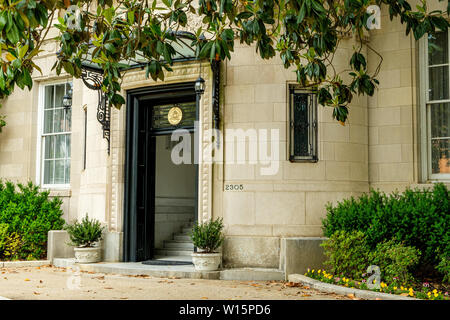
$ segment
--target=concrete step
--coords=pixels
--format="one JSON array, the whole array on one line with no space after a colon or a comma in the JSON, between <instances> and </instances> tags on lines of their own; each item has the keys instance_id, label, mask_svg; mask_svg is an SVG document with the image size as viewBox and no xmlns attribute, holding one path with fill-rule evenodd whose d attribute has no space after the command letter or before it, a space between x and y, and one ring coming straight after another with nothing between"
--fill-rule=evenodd
<instances>
[{"instance_id":1,"label":"concrete step","mask_svg":"<svg viewBox=\"0 0 450 320\"><path fill-rule=\"evenodd\" d=\"M155 216L155 221L158 222L170 222L170 223L174 222L178 223L183 226L187 226L191 225L192 214L188 213L175 213L171 212L173 213L156 213Z\"/></svg>"},{"instance_id":2,"label":"concrete step","mask_svg":"<svg viewBox=\"0 0 450 320\"><path fill-rule=\"evenodd\" d=\"M194 221L193 223L192 219L189 219L189 221L187 221L184 227L190 228L192 229L194 225Z\"/></svg>"},{"instance_id":3,"label":"concrete step","mask_svg":"<svg viewBox=\"0 0 450 320\"><path fill-rule=\"evenodd\" d=\"M156 206L155 208L155 212L158 213L181 213L192 214L193 216L195 209L195 207L185 206Z\"/></svg>"},{"instance_id":4,"label":"concrete step","mask_svg":"<svg viewBox=\"0 0 450 320\"><path fill-rule=\"evenodd\" d=\"M194 251L194 246L191 242L187 241L168 240L165 240L164 243L164 249L170 249L175 248L173 249L190 250Z\"/></svg>"},{"instance_id":5,"label":"concrete step","mask_svg":"<svg viewBox=\"0 0 450 320\"><path fill-rule=\"evenodd\" d=\"M155 255L154 258L156 260L173 261L177 261L192 262L192 256L169 256Z\"/></svg>"},{"instance_id":6,"label":"concrete step","mask_svg":"<svg viewBox=\"0 0 450 320\"><path fill-rule=\"evenodd\" d=\"M190 236L188 235L178 234L174 234L174 240L177 241L191 241Z\"/></svg>"},{"instance_id":7,"label":"concrete step","mask_svg":"<svg viewBox=\"0 0 450 320\"><path fill-rule=\"evenodd\" d=\"M193 250L182 250L174 248L158 248L156 249L155 250L155 255L168 256L189 256L192 254Z\"/></svg>"},{"instance_id":8,"label":"concrete step","mask_svg":"<svg viewBox=\"0 0 450 320\"><path fill-rule=\"evenodd\" d=\"M182 227L181 232L183 234L190 234L192 231L192 227Z\"/></svg>"},{"instance_id":9,"label":"concrete step","mask_svg":"<svg viewBox=\"0 0 450 320\"><path fill-rule=\"evenodd\" d=\"M184 206L195 207L196 202L194 198L183 198L163 197L157 197L155 198L156 204L156 206Z\"/></svg>"},{"instance_id":10,"label":"concrete step","mask_svg":"<svg viewBox=\"0 0 450 320\"><path fill-rule=\"evenodd\" d=\"M283 271L278 269L266 268L237 268L233 269L224 269L220 271L220 280L229 280L252 281L272 281L274 280L281 281L285 280L285 275Z\"/></svg>"}]
</instances>

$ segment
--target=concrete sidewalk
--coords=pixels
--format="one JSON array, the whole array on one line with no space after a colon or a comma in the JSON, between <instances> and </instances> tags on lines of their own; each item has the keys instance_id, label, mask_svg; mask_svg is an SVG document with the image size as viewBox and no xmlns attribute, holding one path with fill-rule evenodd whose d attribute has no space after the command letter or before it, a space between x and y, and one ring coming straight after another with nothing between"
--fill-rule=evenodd
<instances>
[{"instance_id":1,"label":"concrete sidewalk","mask_svg":"<svg viewBox=\"0 0 450 320\"><path fill-rule=\"evenodd\" d=\"M105 274L85 271L78 271L74 268L59 268L47 266L41 267L15 268L0 269L0 296L15 300L25 299L30 300L90 300L94 299L105 300L177 300L181 299L192 300L204 300L208 299L229 300L315 300L323 299L344 300L350 299L344 296L322 293L313 289L280 281L236 281L193 279L157 278L143 275L129 276Z\"/></svg>"},{"instance_id":2,"label":"concrete sidewalk","mask_svg":"<svg viewBox=\"0 0 450 320\"><path fill-rule=\"evenodd\" d=\"M106 263L105 262L89 264L76 264L74 259L65 259L55 258L52 263L56 267L71 267L78 268L82 271L97 272L109 274L136 275L146 275L154 277L171 278L171 277L191 279L230 280L255 281L285 280L285 276L283 271L277 269L255 268L246 268L226 269L218 271L202 272L196 271L193 265L145 265L140 262L128 262Z\"/></svg>"}]
</instances>

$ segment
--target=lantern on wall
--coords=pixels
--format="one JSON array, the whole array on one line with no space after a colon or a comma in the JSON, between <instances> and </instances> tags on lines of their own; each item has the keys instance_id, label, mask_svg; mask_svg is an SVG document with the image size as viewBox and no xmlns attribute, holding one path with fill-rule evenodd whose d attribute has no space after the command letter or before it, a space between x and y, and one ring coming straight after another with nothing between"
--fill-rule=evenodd
<instances>
[{"instance_id":1,"label":"lantern on wall","mask_svg":"<svg viewBox=\"0 0 450 320\"><path fill-rule=\"evenodd\" d=\"M195 92L199 95L203 94L205 90L205 80L199 76L197 80L195 82Z\"/></svg>"},{"instance_id":2,"label":"lantern on wall","mask_svg":"<svg viewBox=\"0 0 450 320\"><path fill-rule=\"evenodd\" d=\"M72 87L70 83L69 88L64 96L63 95L62 101L62 105L66 111L70 109L72 105Z\"/></svg>"}]
</instances>

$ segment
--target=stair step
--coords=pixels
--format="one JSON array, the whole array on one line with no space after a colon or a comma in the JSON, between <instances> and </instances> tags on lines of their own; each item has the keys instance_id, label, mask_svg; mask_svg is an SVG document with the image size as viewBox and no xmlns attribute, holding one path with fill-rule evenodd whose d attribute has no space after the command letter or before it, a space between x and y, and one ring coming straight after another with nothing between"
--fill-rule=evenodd
<instances>
[{"instance_id":1,"label":"stair step","mask_svg":"<svg viewBox=\"0 0 450 320\"><path fill-rule=\"evenodd\" d=\"M156 206L155 208L155 212L158 213L180 213L193 214L195 209L194 207L184 206Z\"/></svg>"},{"instance_id":2,"label":"stair step","mask_svg":"<svg viewBox=\"0 0 450 320\"><path fill-rule=\"evenodd\" d=\"M167 241L164 241L164 249L174 249L189 250L193 250L194 248L193 244L191 242L187 241L165 240Z\"/></svg>"},{"instance_id":3,"label":"stair step","mask_svg":"<svg viewBox=\"0 0 450 320\"><path fill-rule=\"evenodd\" d=\"M190 220L188 221L186 221L184 225L183 226L183 227L192 229L194 225L192 221Z\"/></svg>"},{"instance_id":4,"label":"stair step","mask_svg":"<svg viewBox=\"0 0 450 320\"><path fill-rule=\"evenodd\" d=\"M195 204L196 202L194 198L183 198L163 197L156 197L155 202L156 200L156 206L183 206L194 207L195 209Z\"/></svg>"},{"instance_id":5,"label":"stair step","mask_svg":"<svg viewBox=\"0 0 450 320\"><path fill-rule=\"evenodd\" d=\"M179 241L191 241L190 236L188 235L179 234L175 234L174 236L174 240Z\"/></svg>"},{"instance_id":6,"label":"stair step","mask_svg":"<svg viewBox=\"0 0 450 320\"><path fill-rule=\"evenodd\" d=\"M192 228L190 227L182 227L182 232L180 233L185 234L190 234L192 230Z\"/></svg>"},{"instance_id":7,"label":"stair step","mask_svg":"<svg viewBox=\"0 0 450 320\"><path fill-rule=\"evenodd\" d=\"M166 256L191 256L193 250L189 250L171 249L167 248L163 249L158 249L158 247L155 251L156 256L157 255Z\"/></svg>"}]
</instances>

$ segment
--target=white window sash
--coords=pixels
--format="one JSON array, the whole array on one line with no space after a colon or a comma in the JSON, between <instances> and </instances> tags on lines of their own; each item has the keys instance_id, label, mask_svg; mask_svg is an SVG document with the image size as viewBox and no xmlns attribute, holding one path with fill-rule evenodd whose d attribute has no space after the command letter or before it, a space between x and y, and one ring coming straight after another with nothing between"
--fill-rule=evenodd
<instances>
[{"instance_id":1,"label":"white window sash","mask_svg":"<svg viewBox=\"0 0 450 320\"><path fill-rule=\"evenodd\" d=\"M60 158L44 159L45 145L45 137L61 135L71 135L71 131L58 132L52 133L44 133L44 111L50 109L45 109L45 87L52 85L65 84L67 83L67 79L63 79L65 80L60 80L41 84L39 88L38 109L38 114L37 118L38 124L37 146L36 151L36 180L40 186L44 189L70 189L70 183L58 184L44 184L44 172L45 160L51 161L62 160L69 160L71 163L72 153L69 158ZM53 98L53 103L55 106L55 95ZM51 108L54 110L62 109L64 108ZM70 175L69 180L70 182Z\"/></svg>"},{"instance_id":2,"label":"white window sash","mask_svg":"<svg viewBox=\"0 0 450 320\"><path fill-rule=\"evenodd\" d=\"M422 171L421 169L422 180L433 182L450 180L450 173L432 173L432 158L431 141L437 138L431 138L431 123L430 108L432 104L446 103L450 103L450 32L447 32L447 45L449 46L448 53L448 63L429 66L428 61L428 37L426 36L419 41L419 54L421 66L420 85L420 108L419 112L420 116L420 127L421 157ZM449 69L449 77L448 86L449 98L440 100L430 100L429 69L435 67L441 67L446 65ZM446 137L439 137L440 139L444 139Z\"/></svg>"}]
</instances>

